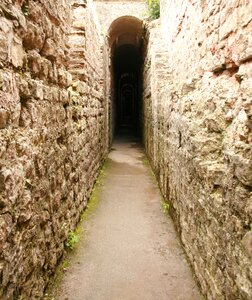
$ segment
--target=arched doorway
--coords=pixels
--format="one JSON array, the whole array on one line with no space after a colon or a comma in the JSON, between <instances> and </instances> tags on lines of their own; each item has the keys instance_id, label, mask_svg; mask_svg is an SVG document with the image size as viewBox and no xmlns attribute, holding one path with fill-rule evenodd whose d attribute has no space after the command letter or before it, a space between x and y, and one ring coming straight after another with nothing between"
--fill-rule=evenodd
<instances>
[{"instance_id":1,"label":"arched doorway","mask_svg":"<svg viewBox=\"0 0 252 300\"><path fill-rule=\"evenodd\" d=\"M109 42L111 57L111 81L112 93L111 124L115 135L130 134L136 136L140 136L141 132L141 104L142 64L142 42L143 30L142 21L135 17L129 16L125 16L117 19L111 24L109 31Z\"/></svg>"}]
</instances>

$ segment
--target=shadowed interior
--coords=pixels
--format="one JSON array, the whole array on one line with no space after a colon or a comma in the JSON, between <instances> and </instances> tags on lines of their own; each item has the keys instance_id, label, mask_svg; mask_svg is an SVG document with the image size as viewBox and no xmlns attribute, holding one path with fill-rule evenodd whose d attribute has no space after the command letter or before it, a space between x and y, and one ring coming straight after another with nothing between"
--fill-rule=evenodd
<instances>
[{"instance_id":1,"label":"shadowed interior","mask_svg":"<svg viewBox=\"0 0 252 300\"><path fill-rule=\"evenodd\" d=\"M111 54L112 102L111 124L112 124L114 134L121 135L129 133L139 137L141 134L141 86L142 78L141 74L142 66L142 23L138 18L125 16L118 19L113 22L110 28L109 35L110 40Z\"/></svg>"}]
</instances>

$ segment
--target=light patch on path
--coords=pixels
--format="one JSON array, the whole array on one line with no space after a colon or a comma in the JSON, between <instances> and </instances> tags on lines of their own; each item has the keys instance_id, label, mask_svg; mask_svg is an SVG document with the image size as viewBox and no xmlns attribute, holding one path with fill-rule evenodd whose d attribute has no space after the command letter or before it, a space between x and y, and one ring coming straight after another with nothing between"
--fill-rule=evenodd
<instances>
[{"instance_id":1,"label":"light patch on path","mask_svg":"<svg viewBox=\"0 0 252 300\"><path fill-rule=\"evenodd\" d=\"M55 299L60 300L178 300L198 300L202 299L199 292L175 232L172 222L169 217L163 214L161 206L161 197L157 185L151 176L150 171L143 161L143 151L137 143L121 140L115 142L113 146L114 150L110 152L108 167L99 193L100 201L92 216L83 222L82 226L86 236L81 239L60 286L58 287Z\"/></svg>"}]
</instances>

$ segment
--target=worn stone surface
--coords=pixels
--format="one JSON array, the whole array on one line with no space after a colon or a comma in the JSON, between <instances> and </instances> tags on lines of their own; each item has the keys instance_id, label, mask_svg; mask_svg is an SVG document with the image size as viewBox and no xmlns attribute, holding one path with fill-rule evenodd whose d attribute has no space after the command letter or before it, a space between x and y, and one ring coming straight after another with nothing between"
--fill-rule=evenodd
<instances>
[{"instance_id":1,"label":"worn stone surface","mask_svg":"<svg viewBox=\"0 0 252 300\"><path fill-rule=\"evenodd\" d=\"M251 191L252 185L252 73L251 48L252 12L251 1L197 1L175 0L173 1L161 1L161 25L156 22L150 24L149 44L146 48L144 84L144 106L145 142L146 150L156 174L163 194L172 205L172 212L186 250L204 294L210 299L252 299L251 229L252 219L251 209L252 197Z\"/></svg>"},{"instance_id":2,"label":"worn stone surface","mask_svg":"<svg viewBox=\"0 0 252 300\"><path fill-rule=\"evenodd\" d=\"M64 250L64 243L70 230L74 229L86 204L101 161L105 153L104 101L100 79L103 75L101 71L101 63L100 42L92 10L92 2L78 1L66 1L62 0L18 1L2 0L0 6L0 168L0 298L4 300L21 299L40 299L50 276L53 272ZM82 20L80 28L75 23Z\"/></svg>"}]
</instances>

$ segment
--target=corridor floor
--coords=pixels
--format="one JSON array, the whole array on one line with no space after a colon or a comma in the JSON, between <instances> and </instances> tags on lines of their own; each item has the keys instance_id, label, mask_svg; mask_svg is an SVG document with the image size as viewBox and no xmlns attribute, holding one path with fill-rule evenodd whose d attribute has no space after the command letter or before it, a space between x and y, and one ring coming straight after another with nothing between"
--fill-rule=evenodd
<instances>
[{"instance_id":1,"label":"corridor floor","mask_svg":"<svg viewBox=\"0 0 252 300\"><path fill-rule=\"evenodd\" d=\"M98 192L100 200L97 206L90 216L82 224L83 236L70 260L70 264L65 273L54 299L59 300L173 300L179 299L184 300L195 300L202 299L175 232L171 219L162 212L161 197L157 185L151 174L149 167L144 164L144 155L141 147L132 140L122 139L115 142L108 159L108 165Z\"/></svg>"}]
</instances>

